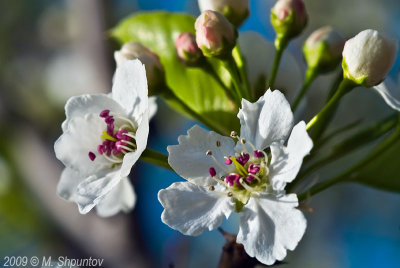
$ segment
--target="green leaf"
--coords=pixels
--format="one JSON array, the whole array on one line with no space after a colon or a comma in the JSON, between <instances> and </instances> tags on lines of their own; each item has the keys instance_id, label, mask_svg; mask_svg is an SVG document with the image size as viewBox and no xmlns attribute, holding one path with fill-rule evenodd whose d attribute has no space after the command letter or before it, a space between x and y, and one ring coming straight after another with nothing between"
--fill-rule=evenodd
<instances>
[{"instance_id":1,"label":"green leaf","mask_svg":"<svg viewBox=\"0 0 400 268\"><path fill-rule=\"evenodd\" d=\"M397 135L397 138L393 140L390 145L386 147L384 151L366 165L362 166L356 173L352 181L364 184L376 188L396 192L400 192L400 135ZM391 135L396 135L396 131L395 133Z\"/></svg>"},{"instance_id":2,"label":"green leaf","mask_svg":"<svg viewBox=\"0 0 400 268\"><path fill-rule=\"evenodd\" d=\"M165 69L167 84L172 90L176 96L192 109L203 117L212 121L219 125L227 132L238 129L238 121L236 117L236 112L226 96L224 90L215 78L204 69L187 67L181 63L176 55L175 46L175 41L179 34L183 32L194 32L195 17L189 15L183 14L163 12L151 12L149 13L137 13L126 18L117 25L111 32L111 36L115 38L121 43L125 43L131 41L137 41L148 47L158 54ZM220 64L217 60L211 58L210 62L213 66Z\"/></svg>"}]
</instances>

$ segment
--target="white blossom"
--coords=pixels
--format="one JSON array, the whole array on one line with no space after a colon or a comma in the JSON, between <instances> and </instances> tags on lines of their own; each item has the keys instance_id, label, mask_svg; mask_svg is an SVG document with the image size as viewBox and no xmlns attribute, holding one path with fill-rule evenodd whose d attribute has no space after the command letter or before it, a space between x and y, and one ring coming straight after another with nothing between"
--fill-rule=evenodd
<instances>
[{"instance_id":1,"label":"white blossom","mask_svg":"<svg viewBox=\"0 0 400 268\"><path fill-rule=\"evenodd\" d=\"M186 235L198 235L207 229L212 230L220 225L224 217L228 218L233 211L240 212L240 225L237 242L243 244L248 255L257 258L260 262L269 265L285 257L287 249L294 250L306 230L306 220L302 213L296 209L298 202L296 194L285 194L285 186L295 178L302 164L303 159L310 151L313 145L306 131L306 127L303 121L293 127L293 116L289 104L281 92L269 90L254 104L243 99L241 108L238 114L241 124L240 136L234 132L228 137L222 136L212 131L208 131L196 125L188 131L187 135L178 137L179 145L168 146L169 163L174 170L188 181L175 183L159 192L158 197L165 210L161 217L163 222Z\"/></svg>"},{"instance_id":2,"label":"white blossom","mask_svg":"<svg viewBox=\"0 0 400 268\"><path fill-rule=\"evenodd\" d=\"M139 60L125 62L118 67L115 74L113 87L111 94L89 94L70 98L65 105L66 119L62 125L63 133L55 143L55 150L56 156L66 167L62 175L58 188L58 192L63 198L77 203L80 212L84 214L90 211L96 205L98 213L103 216L111 216L120 210L127 211L133 207L136 198L131 185L127 177L132 167L146 148L149 129L149 115L155 111L153 99L149 102L145 68Z\"/></svg>"}]
</instances>

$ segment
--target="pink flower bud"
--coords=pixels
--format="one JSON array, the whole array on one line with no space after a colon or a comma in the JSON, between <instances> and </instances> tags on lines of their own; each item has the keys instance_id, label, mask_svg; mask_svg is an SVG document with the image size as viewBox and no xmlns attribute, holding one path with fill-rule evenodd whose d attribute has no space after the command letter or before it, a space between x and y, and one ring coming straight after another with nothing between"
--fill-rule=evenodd
<instances>
[{"instance_id":1,"label":"pink flower bud","mask_svg":"<svg viewBox=\"0 0 400 268\"><path fill-rule=\"evenodd\" d=\"M195 36L191 33L186 32L188 33L184 33L180 34L176 40L175 46L176 48L177 54L180 60L185 63L189 65L197 63L202 56L203 56L201 51L197 45L195 38Z\"/></svg>"},{"instance_id":2,"label":"pink flower bud","mask_svg":"<svg viewBox=\"0 0 400 268\"><path fill-rule=\"evenodd\" d=\"M226 55L231 52L236 43L237 32L234 26L221 14L215 11L207 10L200 15L197 19L195 24L196 34L196 41L198 46L206 57L222 57Z\"/></svg>"},{"instance_id":3,"label":"pink flower bud","mask_svg":"<svg viewBox=\"0 0 400 268\"><path fill-rule=\"evenodd\" d=\"M199 6L201 12L208 10L216 11L224 15L231 23L237 27L241 25L246 18L248 17L249 13L249 0L198 0Z\"/></svg>"},{"instance_id":4,"label":"pink flower bud","mask_svg":"<svg viewBox=\"0 0 400 268\"><path fill-rule=\"evenodd\" d=\"M130 42L123 45L119 51L115 51L114 57L118 67L124 62L128 60L139 59L145 66L147 79L150 93L156 91L165 81L164 73L164 69L157 54L153 52L148 48L137 42Z\"/></svg>"},{"instance_id":5,"label":"pink flower bud","mask_svg":"<svg viewBox=\"0 0 400 268\"><path fill-rule=\"evenodd\" d=\"M328 72L333 70L340 62L342 58L342 53L345 41L344 37L337 31L331 27L327 26L318 29L311 34L308 38L304 44L303 49L303 53L305 57L307 64L309 68L318 68L320 72Z\"/></svg>"},{"instance_id":6,"label":"pink flower bud","mask_svg":"<svg viewBox=\"0 0 400 268\"><path fill-rule=\"evenodd\" d=\"M307 23L308 16L307 15L305 6L302 0L278 0L274 7L271 10L271 22L278 36L290 39L300 34L305 27Z\"/></svg>"}]
</instances>

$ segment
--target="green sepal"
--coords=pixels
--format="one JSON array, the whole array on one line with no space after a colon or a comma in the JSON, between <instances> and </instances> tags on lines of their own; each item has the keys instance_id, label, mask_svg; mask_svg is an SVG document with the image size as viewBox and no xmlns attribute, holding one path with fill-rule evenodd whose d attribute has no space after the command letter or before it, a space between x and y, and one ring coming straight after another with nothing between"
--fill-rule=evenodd
<instances>
[{"instance_id":1,"label":"green sepal","mask_svg":"<svg viewBox=\"0 0 400 268\"><path fill-rule=\"evenodd\" d=\"M343 56L342 63L343 74L344 78L345 78L352 81L356 84L360 86L362 86L366 87L365 84L368 77L367 76L363 76L358 78L353 77L350 73L348 69L348 67L344 57Z\"/></svg>"}]
</instances>

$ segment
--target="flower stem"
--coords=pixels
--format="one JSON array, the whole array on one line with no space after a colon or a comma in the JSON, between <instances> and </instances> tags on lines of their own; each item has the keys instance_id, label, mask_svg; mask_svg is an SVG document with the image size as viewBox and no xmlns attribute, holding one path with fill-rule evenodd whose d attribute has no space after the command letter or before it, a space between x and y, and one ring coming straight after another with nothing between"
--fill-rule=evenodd
<instances>
[{"instance_id":1,"label":"flower stem","mask_svg":"<svg viewBox=\"0 0 400 268\"><path fill-rule=\"evenodd\" d=\"M314 68L308 68L306 73L304 82L301 89L297 95L294 102L293 103L292 108L293 112L295 112L302 99L307 92L311 84L315 79L318 75L319 73L318 69Z\"/></svg>"},{"instance_id":2,"label":"flower stem","mask_svg":"<svg viewBox=\"0 0 400 268\"><path fill-rule=\"evenodd\" d=\"M168 156L148 148L146 148L144 152L142 154L140 158L140 160L156 165L160 166L169 170L173 171L168 162Z\"/></svg>"},{"instance_id":3,"label":"flower stem","mask_svg":"<svg viewBox=\"0 0 400 268\"><path fill-rule=\"evenodd\" d=\"M276 51L272 68L268 83L268 87L272 90L274 89L275 80L277 75L277 72L279 67L280 61L284 51L288 44L288 40L285 38L281 36L277 36L277 37L274 43L275 45Z\"/></svg>"},{"instance_id":4,"label":"flower stem","mask_svg":"<svg viewBox=\"0 0 400 268\"><path fill-rule=\"evenodd\" d=\"M400 125L397 121L397 127L395 131L387 138L382 142L368 155L352 167L337 176L320 183L314 186L308 190L298 195L299 201L305 200L304 199L316 194L324 190L337 183L344 181L351 181L359 168L367 165L390 147L395 142L400 138ZM400 119L400 115L399 117L398 121Z\"/></svg>"},{"instance_id":5,"label":"flower stem","mask_svg":"<svg viewBox=\"0 0 400 268\"><path fill-rule=\"evenodd\" d=\"M342 97L352 90L356 85L355 83L345 78L344 78L340 84L338 89L333 96L320 112L315 116L311 119L306 128L308 130L311 137L314 141L318 140L330 122Z\"/></svg>"},{"instance_id":6,"label":"flower stem","mask_svg":"<svg viewBox=\"0 0 400 268\"><path fill-rule=\"evenodd\" d=\"M238 68L241 80L244 86L244 90L245 94L244 95L249 98L247 99L250 101L254 100L254 92L252 92L247 72L246 63L246 62L240 49L238 45L236 45L233 50L232 53L234 59L237 67Z\"/></svg>"},{"instance_id":7,"label":"flower stem","mask_svg":"<svg viewBox=\"0 0 400 268\"><path fill-rule=\"evenodd\" d=\"M224 60L225 67L228 72L229 73L235 89L236 91L237 99L237 103L239 107L242 99L243 98L249 99L250 96L250 92L243 88L242 82L240 78L239 71L233 56L230 56L228 59Z\"/></svg>"},{"instance_id":8,"label":"flower stem","mask_svg":"<svg viewBox=\"0 0 400 268\"><path fill-rule=\"evenodd\" d=\"M207 61L206 62L204 65L206 67L202 68L210 75L214 78L223 89L224 90L226 95L232 103L234 107L233 106L233 110L237 110L238 109L237 102L238 98L236 94L236 92L234 92L229 88L227 87L218 74L216 70L212 64Z\"/></svg>"},{"instance_id":9,"label":"flower stem","mask_svg":"<svg viewBox=\"0 0 400 268\"><path fill-rule=\"evenodd\" d=\"M309 167L301 171L296 178L288 187L288 191L293 191L294 188L308 175L319 168L324 166L342 157L367 144L377 139L383 135L387 133L395 127L397 122L397 114L393 114L376 123L363 129L350 137L339 143L335 145L332 149L332 153L309 166ZM317 151L313 151L314 154Z\"/></svg>"}]
</instances>

